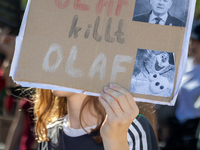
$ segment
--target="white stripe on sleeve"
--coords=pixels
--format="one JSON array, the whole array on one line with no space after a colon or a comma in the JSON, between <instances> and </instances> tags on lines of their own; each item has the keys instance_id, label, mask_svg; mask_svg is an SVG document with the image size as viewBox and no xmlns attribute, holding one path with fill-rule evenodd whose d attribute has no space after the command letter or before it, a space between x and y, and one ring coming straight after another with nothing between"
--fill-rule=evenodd
<instances>
[{"instance_id":1,"label":"white stripe on sleeve","mask_svg":"<svg viewBox=\"0 0 200 150\"><path fill-rule=\"evenodd\" d=\"M133 142L131 137L128 131L127 134L127 139L129 146L129 150L133 150Z\"/></svg>"},{"instance_id":2,"label":"white stripe on sleeve","mask_svg":"<svg viewBox=\"0 0 200 150\"><path fill-rule=\"evenodd\" d=\"M134 121L135 124L139 129L142 135L142 141L143 145L142 143L143 147L143 150L147 150L147 144L148 146L146 132L144 130L142 126L138 120L136 118Z\"/></svg>"},{"instance_id":3,"label":"white stripe on sleeve","mask_svg":"<svg viewBox=\"0 0 200 150\"><path fill-rule=\"evenodd\" d=\"M139 135L137 131L133 126L132 123L129 128L135 137L135 150L140 150L140 139ZM129 147L129 149L130 149L130 148Z\"/></svg>"}]
</instances>

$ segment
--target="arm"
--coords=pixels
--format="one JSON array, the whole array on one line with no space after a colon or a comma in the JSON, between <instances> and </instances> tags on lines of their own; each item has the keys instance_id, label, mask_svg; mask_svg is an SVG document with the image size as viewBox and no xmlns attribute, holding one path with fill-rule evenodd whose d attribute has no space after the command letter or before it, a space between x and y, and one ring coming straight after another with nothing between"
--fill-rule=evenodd
<instances>
[{"instance_id":1,"label":"arm","mask_svg":"<svg viewBox=\"0 0 200 150\"><path fill-rule=\"evenodd\" d=\"M14 118L10 127L6 140L6 146L5 150L14 150L18 143L19 139L20 139L22 134L23 128L24 123L25 115L23 111L19 111L20 107L19 106L19 101L17 107Z\"/></svg>"},{"instance_id":2,"label":"arm","mask_svg":"<svg viewBox=\"0 0 200 150\"><path fill-rule=\"evenodd\" d=\"M105 87L104 90L99 98L99 99L101 103L104 107L106 111L107 115L107 116L101 127L100 132L101 135L103 140L104 148L107 150L129 150L129 146L127 140L127 133L130 125L134 119L135 119L139 112L139 110L132 96L128 91L121 87L112 83L109 87Z\"/></svg>"}]
</instances>

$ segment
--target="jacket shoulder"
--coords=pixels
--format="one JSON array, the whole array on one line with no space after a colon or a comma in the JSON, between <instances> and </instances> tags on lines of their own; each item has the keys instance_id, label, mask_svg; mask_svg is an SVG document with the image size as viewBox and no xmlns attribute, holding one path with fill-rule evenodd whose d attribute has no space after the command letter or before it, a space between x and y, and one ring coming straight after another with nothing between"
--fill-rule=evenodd
<instances>
[{"instance_id":1,"label":"jacket shoulder","mask_svg":"<svg viewBox=\"0 0 200 150\"><path fill-rule=\"evenodd\" d=\"M128 141L129 145L129 148L132 149L137 150L139 148L151 150L159 150L156 135L155 137L155 133L153 129L153 128L148 120L148 119L141 115L138 115L136 119L135 118L129 128L127 136Z\"/></svg>"},{"instance_id":2,"label":"jacket shoulder","mask_svg":"<svg viewBox=\"0 0 200 150\"><path fill-rule=\"evenodd\" d=\"M150 13L142 13L144 14L140 14L135 16L134 15L132 21L139 21L144 22L148 22Z\"/></svg>"},{"instance_id":3,"label":"jacket shoulder","mask_svg":"<svg viewBox=\"0 0 200 150\"><path fill-rule=\"evenodd\" d=\"M185 23L179 19L173 16L171 16L170 13L166 22L166 24L176 26L185 27Z\"/></svg>"}]
</instances>

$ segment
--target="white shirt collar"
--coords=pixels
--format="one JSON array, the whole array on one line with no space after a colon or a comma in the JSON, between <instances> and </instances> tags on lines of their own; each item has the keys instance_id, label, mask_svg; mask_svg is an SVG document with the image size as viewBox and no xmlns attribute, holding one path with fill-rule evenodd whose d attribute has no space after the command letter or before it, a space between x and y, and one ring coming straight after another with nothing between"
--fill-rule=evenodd
<instances>
[{"instance_id":1,"label":"white shirt collar","mask_svg":"<svg viewBox=\"0 0 200 150\"><path fill-rule=\"evenodd\" d=\"M86 131L88 131L86 132L85 131L82 129L74 129L69 126L68 115L66 115L66 116L63 123L63 130L65 134L71 137L76 137L81 136L85 134L88 134L86 133L88 132L91 132L91 129L95 129L97 125L92 126L88 127L85 128Z\"/></svg>"}]
</instances>

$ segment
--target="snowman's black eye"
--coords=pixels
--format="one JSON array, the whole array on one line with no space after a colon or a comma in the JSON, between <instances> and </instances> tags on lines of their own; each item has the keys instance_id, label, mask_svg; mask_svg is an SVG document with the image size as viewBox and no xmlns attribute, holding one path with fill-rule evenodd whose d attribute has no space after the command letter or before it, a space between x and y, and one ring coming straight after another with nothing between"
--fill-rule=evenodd
<instances>
[{"instance_id":1,"label":"snowman's black eye","mask_svg":"<svg viewBox=\"0 0 200 150\"><path fill-rule=\"evenodd\" d=\"M155 78L157 78L157 75L155 74L152 76Z\"/></svg>"},{"instance_id":2,"label":"snowman's black eye","mask_svg":"<svg viewBox=\"0 0 200 150\"><path fill-rule=\"evenodd\" d=\"M161 86L160 89L164 89L164 86Z\"/></svg>"},{"instance_id":3,"label":"snowman's black eye","mask_svg":"<svg viewBox=\"0 0 200 150\"><path fill-rule=\"evenodd\" d=\"M157 86L161 84L158 82L155 83L156 87Z\"/></svg>"}]
</instances>

